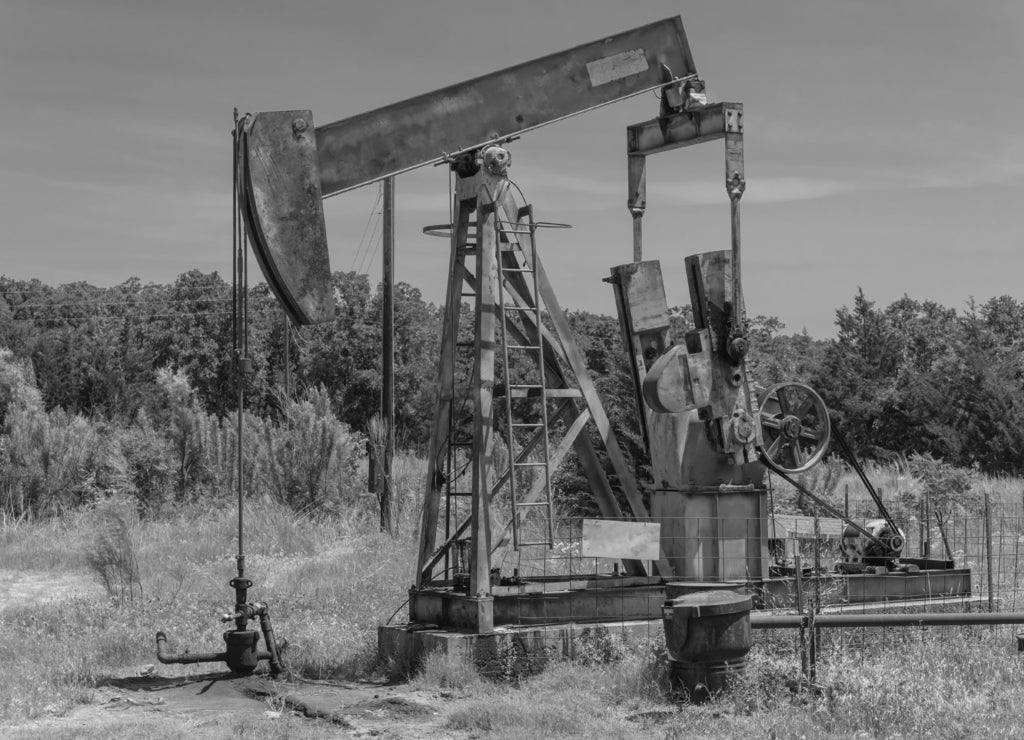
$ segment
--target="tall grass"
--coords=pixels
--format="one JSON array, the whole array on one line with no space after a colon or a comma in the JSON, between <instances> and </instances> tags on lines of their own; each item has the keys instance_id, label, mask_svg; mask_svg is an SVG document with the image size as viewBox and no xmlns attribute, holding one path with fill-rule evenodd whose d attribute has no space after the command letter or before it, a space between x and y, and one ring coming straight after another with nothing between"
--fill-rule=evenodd
<instances>
[{"instance_id":1,"label":"tall grass","mask_svg":"<svg viewBox=\"0 0 1024 740\"><path fill-rule=\"evenodd\" d=\"M703 707L672 703L660 644L631 643L580 651L574 661L554 661L545 673L498 685L477 676L463 664L436 655L428 659L412 687L454 702L443 721L448 732L489 737L787 737L1010 736L1024 720L1017 697L1024 670L1005 630L908 630L880 645L869 640L822 651L818 664L819 694L800 689L797 653L783 640L759 640L738 690ZM64 711L90 699L103 678L153 663L154 631L166 630L172 650L220 650L222 626L215 616L230 608L233 595L226 582L235 574L237 513L225 495L204 503L178 503L142 519L124 513L119 536L132 545L142 595L135 598L60 597L32 603L0 603L0 657L7 679L0 683L0 721L16 721ZM381 533L373 504L336 507L328 513L299 511L277 500L251 500L245 508L247 575L255 581L250 597L269 603L277 632L291 643L284 657L296 674L317 680L371 676L375 670L376 627L403 604L412 581L416 550L415 506L404 507L397 538ZM15 520L0 528L0 560L7 568L88 571L88 554L97 547L101 505L42 520ZM413 502L423 483L423 462L400 454L395 463L395 489ZM208 667L160 666L164 676L206 671ZM1011 489L1020 482L1007 480L982 483Z\"/></svg>"},{"instance_id":2,"label":"tall grass","mask_svg":"<svg viewBox=\"0 0 1024 740\"><path fill-rule=\"evenodd\" d=\"M852 652L836 653L819 662L818 681L813 691L801 677L799 663L793 654L754 646L746 673L729 692L702 706L673 700L659 646L640 643L614 661L600 664L557 661L543 673L512 686L492 683L467 674L465 668L433 655L425 663L415 687L462 700L446 719L446 729L489 738L675 738L868 738L913 737L960 738L1019 736L1024 708L1017 698L1024 665L1008 642L986 630L908 632L882 650L880 644Z\"/></svg>"},{"instance_id":3,"label":"tall grass","mask_svg":"<svg viewBox=\"0 0 1024 740\"><path fill-rule=\"evenodd\" d=\"M213 508L185 505L142 520L124 517L125 535L134 544L138 579L145 598L104 600L93 597L60 597L34 603L0 604L0 658L7 679L0 683L0 720L24 719L64 710L88 698L101 677L154 662L154 634L158 628L167 631L171 650L221 650L223 627L216 616L232 607L234 594L227 583L235 574L237 512L231 507ZM364 511L318 516L296 512L274 501L252 503L245 509L247 575L255 582L249 596L269 604L278 636L288 639L287 663L298 675L319 679L367 676L376 662L376 626L402 604L411 581L417 543L408 535L395 539L379 532L375 516ZM0 563L86 572L89 554L96 546L96 516L74 513L63 519L18 523L0 531ZM202 671L209 667L160 666L164 675ZM50 553L54 537L59 554Z\"/></svg>"},{"instance_id":4,"label":"tall grass","mask_svg":"<svg viewBox=\"0 0 1024 740\"><path fill-rule=\"evenodd\" d=\"M35 396L17 397L2 409L5 418L0 433L0 514L6 519L33 518L51 515L113 496L133 498L147 511L203 500L232 498L238 479L238 431L235 419L220 419L202 410L181 387L185 379L163 374L169 389L166 404L150 411L142 410L131 422L88 419L57 409L46 411ZM278 501L298 510L361 505L374 498L363 489L364 442L362 438L336 417L324 388L313 388L297 399L281 397L278 417L264 419L247 414L243 420L242 465L245 492L249 497Z\"/></svg>"}]
</instances>

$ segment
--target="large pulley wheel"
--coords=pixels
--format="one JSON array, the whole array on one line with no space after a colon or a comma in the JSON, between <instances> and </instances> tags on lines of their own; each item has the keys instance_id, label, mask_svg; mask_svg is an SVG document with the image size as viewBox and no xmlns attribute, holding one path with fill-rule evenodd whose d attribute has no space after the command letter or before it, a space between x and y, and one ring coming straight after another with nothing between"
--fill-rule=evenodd
<instances>
[{"instance_id":1,"label":"large pulley wheel","mask_svg":"<svg viewBox=\"0 0 1024 740\"><path fill-rule=\"evenodd\" d=\"M760 450L762 459L768 468L789 475L807 471L821 460L827 451L831 435L831 429L827 408L818 394L805 384L791 382L774 385L759 397L759 417L764 445Z\"/></svg>"}]
</instances>

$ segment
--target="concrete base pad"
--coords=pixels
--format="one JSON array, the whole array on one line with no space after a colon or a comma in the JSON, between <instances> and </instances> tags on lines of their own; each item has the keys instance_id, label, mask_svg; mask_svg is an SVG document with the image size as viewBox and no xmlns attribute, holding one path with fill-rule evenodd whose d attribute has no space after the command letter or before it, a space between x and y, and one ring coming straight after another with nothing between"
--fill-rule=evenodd
<instances>
[{"instance_id":1,"label":"concrete base pad","mask_svg":"<svg viewBox=\"0 0 1024 740\"><path fill-rule=\"evenodd\" d=\"M391 625L378 627L378 653L393 677L408 676L415 672L427 655L438 652L472 664L484 676L511 678L540 671L554 657L577 657L593 650L595 657L609 655L622 644L634 644L651 640L664 644L664 631L661 619L650 619L580 624L574 623L517 627L498 627L490 634L477 634L436 629L422 629L420 625Z\"/></svg>"}]
</instances>

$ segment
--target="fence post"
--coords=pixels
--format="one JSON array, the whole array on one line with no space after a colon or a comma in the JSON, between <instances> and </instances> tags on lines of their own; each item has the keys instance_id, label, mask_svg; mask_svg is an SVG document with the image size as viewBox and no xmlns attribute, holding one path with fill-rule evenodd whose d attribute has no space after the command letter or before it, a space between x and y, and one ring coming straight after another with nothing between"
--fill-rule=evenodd
<instances>
[{"instance_id":1,"label":"fence post","mask_svg":"<svg viewBox=\"0 0 1024 740\"><path fill-rule=\"evenodd\" d=\"M799 551L794 554L794 557L797 609L801 617L805 617L804 606L802 571L802 559ZM799 631L801 670L804 676L808 676L807 650L805 620L801 620Z\"/></svg>"},{"instance_id":2,"label":"fence post","mask_svg":"<svg viewBox=\"0 0 1024 740\"><path fill-rule=\"evenodd\" d=\"M821 564L821 546L820 522L817 507L815 507L813 524L814 532L814 556L815 560L814 581L814 601L810 618L810 642L809 653L810 673L809 678L812 685L816 680L816 663L818 644L818 630L814 627L814 622L821 609L821 591L820 582L822 569Z\"/></svg>"},{"instance_id":3,"label":"fence post","mask_svg":"<svg viewBox=\"0 0 1024 740\"><path fill-rule=\"evenodd\" d=\"M988 608L989 612L994 611L993 576L992 537L991 512L990 499L989 493L986 491L984 495L984 525L985 547L987 578L988 600Z\"/></svg>"},{"instance_id":4,"label":"fence post","mask_svg":"<svg viewBox=\"0 0 1024 740\"><path fill-rule=\"evenodd\" d=\"M1016 525L1014 529L1014 559L1012 589L1011 588L1012 600L1011 610L1016 610L1016 599L1018 587L1019 561L1019 548L1021 536L1021 518L1019 514L1015 518Z\"/></svg>"}]
</instances>

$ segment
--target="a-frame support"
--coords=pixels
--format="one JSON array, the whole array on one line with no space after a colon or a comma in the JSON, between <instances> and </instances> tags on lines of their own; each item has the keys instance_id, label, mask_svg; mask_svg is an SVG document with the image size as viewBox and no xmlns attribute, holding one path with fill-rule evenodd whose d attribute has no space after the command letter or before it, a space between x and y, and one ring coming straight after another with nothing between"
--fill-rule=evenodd
<instances>
[{"instance_id":1,"label":"a-frame support","mask_svg":"<svg viewBox=\"0 0 1024 740\"><path fill-rule=\"evenodd\" d=\"M517 469L537 457L538 446L548 444L547 424L565 427L560 439L551 440L546 455L539 455L553 472L570 448L576 451L603 517L649 520L634 474L629 468L536 251L531 208L517 204L506 178L481 170L474 175L456 178L449 273L438 375L438 400L433 421L415 587L464 587L467 599L484 604L490 597L492 552L511 545L507 536L513 522L493 523L492 496L506 485ZM539 427L533 435L523 432L523 445L509 451L502 471L494 468L495 408L505 405L508 393L521 400L535 395L551 406L543 424L519 424ZM543 388L496 383L496 358L518 348L537 350L532 353L534 367L543 359ZM593 422L629 505L629 515L623 514L589 435L584 430ZM549 475L539 475L513 495L512 511L549 498ZM480 632L488 630L485 605L466 621ZM627 571L641 576L646 571L639 561L625 561ZM472 298L472 331L468 333L467 310L462 299ZM670 575L664 557L655 563L660 575ZM468 574L468 583L452 583L457 570ZM491 538L494 524L502 527L497 543ZM502 321L501 311L517 317L518 321ZM550 328L537 320L541 313L550 320Z\"/></svg>"}]
</instances>

